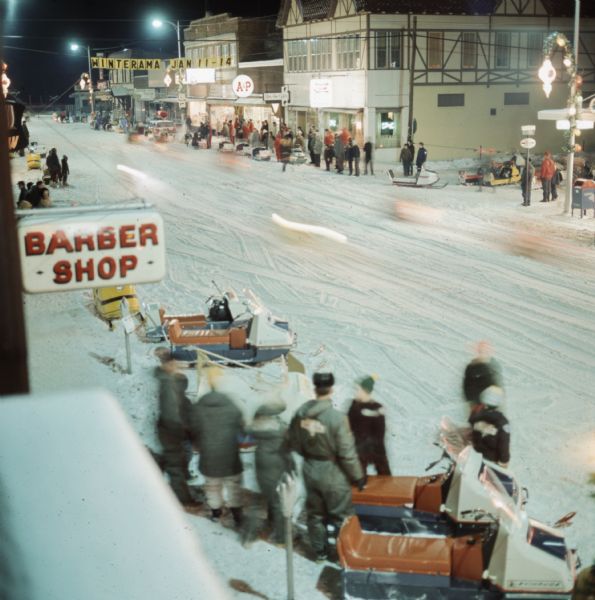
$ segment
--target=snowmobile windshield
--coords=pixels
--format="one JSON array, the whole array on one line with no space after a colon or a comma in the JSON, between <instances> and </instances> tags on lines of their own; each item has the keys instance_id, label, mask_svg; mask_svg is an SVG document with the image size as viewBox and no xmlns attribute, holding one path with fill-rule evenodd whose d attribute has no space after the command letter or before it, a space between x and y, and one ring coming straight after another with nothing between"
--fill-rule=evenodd
<instances>
[{"instance_id":1,"label":"snowmobile windshield","mask_svg":"<svg viewBox=\"0 0 595 600\"><path fill-rule=\"evenodd\" d=\"M514 506L518 506L519 494L519 488L515 479L511 476L501 471L492 468L483 461L479 474L479 478L485 486L486 485L493 489L509 502L511 499Z\"/></svg>"},{"instance_id":2,"label":"snowmobile windshield","mask_svg":"<svg viewBox=\"0 0 595 600\"><path fill-rule=\"evenodd\" d=\"M566 544L563 538L552 534L534 525L528 527L527 540L529 544L545 552L562 560L565 560L567 552Z\"/></svg>"}]
</instances>

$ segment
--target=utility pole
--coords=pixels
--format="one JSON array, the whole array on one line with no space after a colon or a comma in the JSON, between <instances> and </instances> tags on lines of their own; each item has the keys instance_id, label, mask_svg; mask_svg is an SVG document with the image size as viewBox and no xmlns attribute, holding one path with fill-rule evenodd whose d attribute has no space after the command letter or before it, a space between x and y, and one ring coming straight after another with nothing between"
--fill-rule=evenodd
<instances>
[{"instance_id":1,"label":"utility pole","mask_svg":"<svg viewBox=\"0 0 595 600\"><path fill-rule=\"evenodd\" d=\"M0 87L0 332L0 395L25 394L29 392L27 354L20 266L16 225L14 214L14 200L12 195L8 148L8 126L6 118L6 108L2 91Z\"/></svg>"},{"instance_id":2,"label":"utility pole","mask_svg":"<svg viewBox=\"0 0 595 600\"><path fill-rule=\"evenodd\" d=\"M409 106L408 121L408 139L413 140L413 109L414 87L414 79L416 56L417 17L418 16L413 16L413 28L411 36L411 45L412 47L410 63L409 90L409 98L408 102Z\"/></svg>"}]
</instances>

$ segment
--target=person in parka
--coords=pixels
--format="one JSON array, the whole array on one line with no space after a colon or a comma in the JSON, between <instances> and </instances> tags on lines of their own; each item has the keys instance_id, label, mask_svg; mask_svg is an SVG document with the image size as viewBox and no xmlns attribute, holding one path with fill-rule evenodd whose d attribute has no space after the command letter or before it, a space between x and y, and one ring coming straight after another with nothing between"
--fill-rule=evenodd
<instances>
[{"instance_id":1,"label":"person in parka","mask_svg":"<svg viewBox=\"0 0 595 600\"><path fill-rule=\"evenodd\" d=\"M312 136L311 144L312 154L312 161L315 167L320 167L321 161L321 156L323 145L321 137L318 130L314 130Z\"/></svg>"},{"instance_id":2,"label":"person in parka","mask_svg":"<svg viewBox=\"0 0 595 600\"><path fill-rule=\"evenodd\" d=\"M269 402L263 404L257 409L252 423L247 429L247 433L251 435L256 443L255 458L256 479L266 503L268 520L271 527L271 533L270 540L276 544L283 544L285 540L285 523L277 487L281 481L284 474L294 472L295 466L289 446L288 433L288 426L280 417L286 407L283 402ZM258 507L254 505L249 511L242 535L243 544L247 544L255 539L260 528L257 515Z\"/></svg>"},{"instance_id":3,"label":"person in parka","mask_svg":"<svg viewBox=\"0 0 595 600\"><path fill-rule=\"evenodd\" d=\"M335 166L336 170L338 174L342 174L344 169L345 149L345 145L341 137L337 134L335 134L334 146Z\"/></svg>"},{"instance_id":4,"label":"person in parka","mask_svg":"<svg viewBox=\"0 0 595 600\"><path fill-rule=\"evenodd\" d=\"M46 165L50 175L52 184L57 185L61 178L61 167L60 160L58 157L56 149L52 148L49 152L46 159Z\"/></svg>"},{"instance_id":5,"label":"person in parka","mask_svg":"<svg viewBox=\"0 0 595 600\"><path fill-rule=\"evenodd\" d=\"M356 386L356 396L353 400L348 413L349 422L354 435L357 452L360 460L364 475L369 464L374 466L378 475L391 475L389 464L387 459L384 439L386 427L383 405L372 398L372 393L376 379L375 376L367 376L358 380Z\"/></svg>"},{"instance_id":6,"label":"person in parka","mask_svg":"<svg viewBox=\"0 0 595 600\"><path fill-rule=\"evenodd\" d=\"M217 391L222 373L221 367L212 366L206 369L206 376L212 391L203 395L190 410L190 431L194 445L199 453L199 472L205 476L204 493L212 513L211 520L218 521L222 514L224 487L226 491L229 504L236 526L242 525L242 503L241 482L243 468L239 453L238 439L243 431L243 419L241 411L228 395Z\"/></svg>"},{"instance_id":7,"label":"person in parka","mask_svg":"<svg viewBox=\"0 0 595 600\"><path fill-rule=\"evenodd\" d=\"M185 393L188 385L187 377L178 371L177 362L168 354L163 358L161 366L155 368L154 375L158 383L159 416L157 423L157 433L162 446L161 464L164 471L168 476L171 487L180 502L185 505L193 505L193 499L187 486L188 472L188 457L185 446L189 439L188 424L188 415L191 404Z\"/></svg>"},{"instance_id":8,"label":"person in parka","mask_svg":"<svg viewBox=\"0 0 595 600\"><path fill-rule=\"evenodd\" d=\"M482 454L485 459L507 467L510 460L510 429L509 422L500 409L504 400L504 393L500 387L493 385L484 390L480 396L480 406L469 416L469 422L472 428L471 436L473 447L476 451Z\"/></svg>"},{"instance_id":9,"label":"person in parka","mask_svg":"<svg viewBox=\"0 0 595 600\"><path fill-rule=\"evenodd\" d=\"M353 512L351 488L350 484L356 484L361 491L365 485L365 478L356 451L354 439L346 416L332 407L332 396L334 377L332 373L315 373L313 377L316 398L305 403L297 410L291 422L289 432L291 448L304 457L303 474L307 495L306 504L308 532L310 544L318 561L326 560L328 556L327 526L330 525L338 532L344 519Z\"/></svg>"}]
</instances>

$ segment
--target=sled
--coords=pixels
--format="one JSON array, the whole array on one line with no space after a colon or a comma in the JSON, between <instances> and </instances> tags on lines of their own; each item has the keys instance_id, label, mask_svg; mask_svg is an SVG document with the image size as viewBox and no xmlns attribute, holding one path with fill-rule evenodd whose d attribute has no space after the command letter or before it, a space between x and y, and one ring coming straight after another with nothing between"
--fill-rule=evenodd
<instances>
[{"instance_id":1,"label":"sled","mask_svg":"<svg viewBox=\"0 0 595 600\"><path fill-rule=\"evenodd\" d=\"M31 153L26 156L26 161L28 170L41 169L41 155L36 153Z\"/></svg>"},{"instance_id":2,"label":"sled","mask_svg":"<svg viewBox=\"0 0 595 600\"><path fill-rule=\"evenodd\" d=\"M206 313L179 315L166 314L165 309L156 305L150 305L147 315L153 326L147 329L147 338L152 341L169 340L173 358L191 363L196 362L199 351L204 351L212 362L234 364L232 363L255 364L270 361L286 355L295 344L295 335L290 329L287 321L274 316L249 289L244 291L245 298L241 301L232 289L219 296L208 299Z\"/></svg>"},{"instance_id":3,"label":"sled","mask_svg":"<svg viewBox=\"0 0 595 600\"><path fill-rule=\"evenodd\" d=\"M439 179L439 175L434 171L422 168L418 175L408 176L397 176L392 169L388 169L387 173L392 183L399 186L422 188L443 188L448 184L446 183L438 185Z\"/></svg>"}]
</instances>

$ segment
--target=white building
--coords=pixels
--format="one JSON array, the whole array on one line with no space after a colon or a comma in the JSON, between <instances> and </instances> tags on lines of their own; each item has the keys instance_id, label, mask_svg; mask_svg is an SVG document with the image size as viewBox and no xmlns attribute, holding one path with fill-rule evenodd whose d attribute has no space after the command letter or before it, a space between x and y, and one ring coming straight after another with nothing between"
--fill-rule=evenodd
<instances>
[{"instance_id":1,"label":"white building","mask_svg":"<svg viewBox=\"0 0 595 600\"><path fill-rule=\"evenodd\" d=\"M548 33L559 30L572 40L574 2L567 0L486 0L473 2L458 0L283 0L277 24L283 28L285 69L284 80L292 95L286 119L291 127L347 128L360 144L368 137L380 148L398 148L410 135L426 144L432 158L472 157L481 152L511 152L518 148L521 124L537 124L537 152L548 148L557 153L564 144L564 137L551 122L537 122L537 112L543 109L564 107L567 101L568 85L560 51L553 57L559 78L548 101L536 74L543 59L543 41ZM583 98L595 92L595 3L583 2L580 39L579 71L583 78ZM587 133L581 138L588 148L595 143L593 133Z\"/></svg>"}]
</instances>

